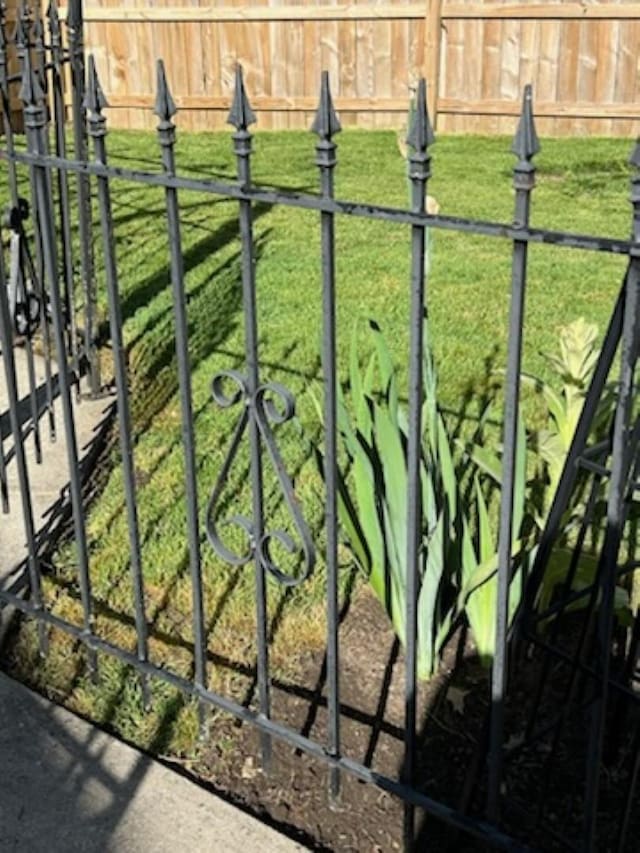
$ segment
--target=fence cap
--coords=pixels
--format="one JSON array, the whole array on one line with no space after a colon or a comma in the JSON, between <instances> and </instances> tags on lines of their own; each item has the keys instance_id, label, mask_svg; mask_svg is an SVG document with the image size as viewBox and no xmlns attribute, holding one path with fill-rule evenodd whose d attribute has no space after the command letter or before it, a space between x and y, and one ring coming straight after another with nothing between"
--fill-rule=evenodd
<instances>
[{"instance_id":1,"label":"fence cap","mask_svg":"<svg viewBox=\"0 0 640 853\"><path fill-rule=\"evenodd\" d=\"M246 131L249 126L256 122L256 116L252 109L247 96L244 84L242 66L237 64L236 69L234 93L232 105L227 119L227 123L233 125L237 131Z\"/></svg>"},{"instance_id":2,"label":"fence cap","mask_svg":"<svg viewBox=\"0 0 640 853\"><path fill-rule=\"evenodd\" d=\"M330 140L332 136L341 131L341 126L335 110L330 90L329 74L326 70L322 72L321 80L320 97L319 103L311 130L325 140Z\"/></svg>"},{"instance_id":3,"label":"fence cap","mask_svg":"<svg viewBox=\"0 0 640 853\"><path fill-rule=\"evenodd\" d=\"M532 88L531 84L527 84L524 89L522 108L518 125L511 149L514 154L524 161L530 160L540 149L540 145L534 122Z\"/></svg>"},{"instance_id":4,"label":"fence cap","mask_svg":"<svg viewBox=\"0 0 640 853\"><path fill-rule=\"evenodd\" d=\"M435 142L435 135L429 118L426 95L426 82L424 78L421 78L418 83L415 108L412 112L411 120L406 139L407 144L416 151L424 151Z\"/></svg>"},{"instance_id":5,"label":"fence cap","mask_svg":"<svg viewBox=\"0 0 640 853\"><path fill-rule=\"evenodd\" d=\"M60 23L59 10L57 0L50 0L48 5L46 14L49 22L49 27L52 34L60 34Z\"/></svg>"},{"instance_id":6,"label":"fence cap","mask_svg":"<svg viewBox=\"0 0 640 853\"><path fill-rule=\"evenodd\" d=\"M157 87L156 98L154 106L154 114L160 118L162 122L169 122L178 111L167 82L165 66L162 59L158 59L156 66L157 78Z\"/></svg>"},{"instance_id":7,"label":"fence cap","mask_svg":"<svg viewBox=\"0 0 640 853\"><path fill-rule=\"evenodd\" d=\"M44 94L37 74L35 73L31 62L30 51L26 50L24 54L24 63L22 73L22 79L19 93L19 97L25 105L25 107L32 106L40 107L44 99Z\"/></svg>"},{"instance_id":8,"label":"fence cap","mask_svg":"<svg viewBox=\"0 0 640 853\"><path fill-rule=\"evenodd\" d=\"M30 23L28 17L28 10L23 2L21 3L18 9L13 36L13 40L18 48L24 48L28 41L28 32Z\"/></svg>"},{"instance_id":9,"label":"fence cap","mask_svg":"<svg viewBox=\"0 0 640 853\"><path fill-rule=\"evenodd\" d=\"M87 87L84 102L85 107L91 114L100 115L105 107L108 107L108 102L100 83L93 54L90 54L88 58L88 72Z\"/></svg>"},{"instance_id":10,"label":"fence cap","mask_svg":"<svg viewBox=\"0 0 640 853\"><path fill-rule=\"evenodd\" d=\"M83 22L82 0L69 0L68 4L67 19L66 21L67 25L71 30L76 31L82 26Z\"/></svg>"}]
</instances>

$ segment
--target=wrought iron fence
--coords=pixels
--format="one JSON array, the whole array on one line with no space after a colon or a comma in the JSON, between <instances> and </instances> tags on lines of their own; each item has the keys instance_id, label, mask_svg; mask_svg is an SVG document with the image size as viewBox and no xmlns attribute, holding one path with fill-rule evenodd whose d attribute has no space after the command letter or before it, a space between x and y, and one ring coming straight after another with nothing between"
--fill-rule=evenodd
<instances>
[{"instance_id":1,"label":"wrought iron fence","mask_svg":"<svg viewBox=\"0 0 640 853\"><path fill-rule=\"evenodd\" d=\"M324 73L314 126L320 192L316 194L261 188L251 180L253 114L238 67L230 115L237 166L237 182L180 176L174 159L176 107L159 61L155 110L162 171L149 172L109 165L104 95L91 56L85 85L81 3L71 2L66 23L67 47L54 3L49 7L46 38L42 20L21 14L12 40L0 35L0 70L5 138L0 158L7 167L11 200L9 267L0 252L0 339L28 549L29 599L0 589L0 599L40 623L42 652L46 653L46 625L65 631L87 647L92 668L100 651L132 666L144 682L157 677L198 700L202 715L213 705L260 731L263 766L268 767L273 737L327 763L330 798L338 797L343 772L398 796L405 804L405 847L415 846L415 813L417 809L496 849L527 849L534 826L538 845L559 845L584 851L598 849L598 795L614 722L635 731L615 848L628 848L640 765L637 662L640 643L638 616L626 637L621 663L612 663L616 582L638 566L621 560L621 541L638 474L640 425L632 403L638 343L637 306L640 266L640 177L632 179L633 233L628 241L530 227L529 208L539 144L534 125L531 88L527 87L513 147L515 202L514 221L507 224L425 213L434 137L427 112L425 80L421 80L408 138L411 203L406 209L341 200L334 197L335 135L341 130ZM421 581L421 438L423 427L423 317L426 305L425 234L431 228L512 241L513 251L503 447L495 656L491 679L491 710L466 795L456 809L425 794L421 788L417 758L417 604ZM342 751L341 743L340 664L338 593L338 454L336 340L336 249L334 228L336 217L357 217L411 228L407 534L404 767L400 778L385 777ZM323 743L272 717L266 604L268 575L284 587L302 584L315 567L316 548L282 458L272 426L292 418L295 402L288 389L265 378L260 365L253 214L258 202L318 212L320 220L325 483L328 732ZM194 678L188 679L150 662L128 382L112 215L111 188L113 178L164 189L180 392L194 639ZM555 500L524 589L523 604L511 628L508 616L509 587L513 572L513 501L528 249L531 243L627 256L628 267ZM220 407L239 409L232 440L204 515L206 537L221 559L235 566L252 565L255 576L258 708L247 707L209 688L201 562L203 517L198 494L179 196L190 191L237 201L242 252L242 294L245 331L244 371L225 370L213 378L213 399ZM135 651L106 641L95 632L87 534L72 403L75 385L86 364L94 392L100 384L95 338L95 277L89 209L92 185L97 202L104 267L101 278L107 297L131 563L137 642ZM74 535L83 619L76 625L51 612L43 602L23 426L17 417L18 401L12 347L17 334L29 345L40 328L49 370L55 355L67 448ZM544 783L535 809L528 798L514 804L503 794L502 783L513 757L543 741L550 743L545 780L555 769L560 741L575 709L588 712L581 837L563 838L543 821ZM560 596L542 613L536 601L579 470L593 476L592 494L606 494L606 534L593 581L576 593L573 582L596 500L586 502ZM252 508L250 517L232 517L247 539L244 553L231 552L219 534L219 496L235 455L243 441L250 447ZM536 676L525 738L514 744L508 736L507 701L517 667L529 666L533 654L543 661ZM610 438L594 446L587 443L599 401L619 348L622 366ZM266 454L273 464L295 533L272 528L265 514L263 461ZM566 669L567 693L554 718L541 723L537 714L552 664ZM10 124L9 88L19 82L24 109L26 149L16 146ZM66 151L62 64L70 63L73 158ZM578 599L582 601L579 636L570 641L563 635L563 619ZM275 561L272 545L300 554L300 571L289 575ZM17 47L23 67L19 76L6 74L8 41ZM20 200L17 166L28 169L30 203ZM485 792L485 807L469 810L471 791ZM37 442L39 416L33 387L32 429ZM511 814L522 812L522 826L502 819L507 805ZM49 385L47 397L51 431L55 429ZM636 147L630 163L640 169L640 147ZM0 454L2 483L10 460ZM25 234L26 209L31 215L31 236ZM84 316L84 334L77 328L77 316ZM80 258L79 276L73 260L76 247ZM70 184L75 178L76 194L72 205Z\"/></svg>"}]
</instances>

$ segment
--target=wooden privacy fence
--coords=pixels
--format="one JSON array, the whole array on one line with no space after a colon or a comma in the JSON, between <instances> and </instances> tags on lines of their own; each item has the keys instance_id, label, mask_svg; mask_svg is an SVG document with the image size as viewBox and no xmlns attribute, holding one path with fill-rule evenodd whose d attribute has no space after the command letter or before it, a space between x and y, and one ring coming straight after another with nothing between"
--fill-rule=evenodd
<instances>
[{"instance_id":1,"label":"wooden privacy fence","mask_svg":"<svg viewBox=\"0 0 640 853\"><path fill-rule=\"evenodd\" d=\"M421 72L430 86L430 106L440 131L491 133L512 131L523 84L533 82L538 126L543 134L612 134L628 136L640 128L638 103L640 68L640 3L609 0L582 3L563 0L517 3L476 0L437 0L339 3L281 0L228 0L200 5L172 0L94 0L85 7L87 48L94 53L112 108L114 126L140 128L152 127L153 59L163 56L181 113L181 124L189 129L208 129L223 126L229 106L236 62L242 63L262 128L308 128L317 96L320 69L328 69L342 123L362 127L399 127L405 120L410 87Z\"/></svg>"}]
</instances>

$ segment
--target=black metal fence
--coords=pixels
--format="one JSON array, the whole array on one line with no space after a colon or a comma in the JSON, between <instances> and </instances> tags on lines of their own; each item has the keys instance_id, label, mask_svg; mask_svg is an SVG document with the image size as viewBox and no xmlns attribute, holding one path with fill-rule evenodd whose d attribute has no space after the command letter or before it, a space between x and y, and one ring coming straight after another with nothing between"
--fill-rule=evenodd
<instances>
[{"instance_id":1,"label":"black metal fence","mask_svg":"<svg viewBox=\"0 0 640 853\"><path fill-rule=\"evenodd\" d=\"M405 803L405 847L414 847L416 810L421 810L492 847L527 850L532 837L540 849L631 849L639 770L638 658L640 635L638 616L625 635L622 654L612 658L617 627L614 603L616 583L637 566L621 559L622 537L636 485L640 426L633 404L634 372L638 349L637 307L640 266L640 177L632 178L633 233L629 241L531 228L529 206L539 145L534 125L531 89L526 88L514 148L515 212L510 225L425 213L433 136L427 112L425 81L420 81L408 142L411 204L406 210L334 198L335 136L340 130L325 73L314 124L320 193L293 193L255 186L251 174L253 114L238 67L230 116L237 167L236 183L180 176L174 158L176 108L159 62L155 110L162 171L148 172L109 165L104 95L91 57L85 82L81 3L69 4L65 42L54 2L46 22L21 14L11 39L0 26L0 70L5 138L0 158L7 168L11 208L3 234L10 234L10 262L0 252L0 338L14 445L10 459L1 454L0 481L5 482L7 464L17 464L28 549L29 599L0 589L0 599L38 621L45 654L47 625L69 633L88 648L92 667L98 651L130 664L144 680L158 677L198 700L202 715L212 705L259 729L264 767L268 767L273 737L327 762L330 798L338 797L343 772L399 796ZM491 709L466 792L456 809L422 793L417 762L417 603L421 580L421 444L423 409L423 317L426 305L425 234L430 227L513 242L513 255L504 425L495 657L491 677ZM404 766L400 779L382 776L341 749L340 661L338 594L338 457L334 224L337 217L358 217L411 228L408 464ZM268 575L286 587L301 584L314 569L316 544L302 514L271 427L292 417L295 400L284 386L266 380L260 366L252 217L256 203L318 211L321 235L324 411L328 729L326 742L317 742L272 716L266 603ZM114 178L164 188L179 375L194 635L194 678L189 680L150 662L128 386L112 216L111 185ZM560 484L528 578L521 609L510 629L507 602L513 570L513 501L528 249L532 243L627 256L628 267ZM232 443L204 515L198 499L179 196L190 191L224 197L238 202L242 255L242 293L245 330L245 369L224 371L213 379L213 398L221 407L239 407ZM115 646L95 633L86 521L74 426L73 395L81 373L88 371L94 393L101 387L95 341L95 277L89 209L92 187L97 201L104 266L99 280L107 295L138 642L135 650ZM38 328L45 348L49 385L55 358L67 445L74 532L83 621L72 625L43 605L25 442L30 439L17 417L18 397L11 351L16 335L30 345ZM222 559L236 566L252 564L255 575L258 707L252 709L209 689L201 563L203 519L208 541ZM580 471L592 477L592 495L606 495L605 537L593 582L575 593L573 581L596 500L586 503L561 591L543 614L536 607L536 598ZM565 837L544 824L544 787L559 761L559 744L576 708L588 718L579 837ZM231 519L247 535L244 554L232 553L219 536L218 500L237 448L245 440L250 447L252 516ZM621 719L631 733L632 748L618 815L619 835L613 844L598 839L598 794ZM541 790L509 803L501 788L510 761L544 742L549 746ZM508 699L515 676L537 659L526 734L515 743L509 736ZM297 535L271 529L263 500L263 457L272 460ZM592 422L618 349L622 366L609 440L589 445ZM566 693L553 718L540 721L537 714L552 666L566 671ZM27 148L17 147L9 121L10 88L18 84L24 107ZM63 64L70 65L73 158L66 151ZM273 558L273 543L301 556L297 574L286 574ZM581 599L579 634L567 638L563 620ZM7 75L7 49L13 45L21 57L21 75ZM28 170L29 203L22 202L18 192L17 167ZM40 413L32 386L31 429L38 443ZM484 791L486 807L469 811L470 791ZM49 428L56 429L48 386ZM640 169L639 146L630 161ZM503 821L505 809L521 818ZM26 210L31 217L30 237L26 235Z\"/></svg>"}]
</instances>

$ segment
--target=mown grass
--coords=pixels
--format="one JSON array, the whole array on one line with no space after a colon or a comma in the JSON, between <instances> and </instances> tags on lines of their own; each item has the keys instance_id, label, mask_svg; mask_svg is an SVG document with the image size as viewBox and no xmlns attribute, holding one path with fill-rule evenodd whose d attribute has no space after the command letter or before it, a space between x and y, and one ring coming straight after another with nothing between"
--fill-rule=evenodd
<instances>
[{"instance_id":1,"label":"mown grass","mask_svg":"<svg viewBox=\"0 0 640 853\"><path fill-rule=\"evenodd\" d=\"M113 209L136 441L135 455L142 550L152 661L189 675L192 663L191 591L186 540L184 469L163 194L159 189L113 181ZM320 379L319 356L322 324L318 214L293 209L255 205L255 228L261 371L265 380L283 382L297 397L297 420L277 429L278 442L319 549L320 562L312 579L288 594L269 581L271 656L274 678L293 681L303 671L306 655L324 645L324 586L321 484L306 441L318 431L308 389ZM218 370L244 367L237 203L210 195L180 194L201 517L226 453L237 411L222 411L211 401L210 382ZM427 299L443 405L461 432L470 431L492 369L505 363L511 258L509 242L439 231L435 235ZM70 640L55 633L47 660L37 660L34 626L25 624L14 649L14 666L23 676L81 712L156 752L189 753L196 747L196 714L163 684L154 684L153 711L143 713L138 683L119 662L102 657L98 684L87 677ZM337 305L340 372L345 377L349 343L357 321L375 318L382 327L405 378L408 344L409 229L345 217L337 222ZM537 160L539 184L534 194L532 221L536 226L623 237L630 231L626 140L547 140ZM583 315L604 330L623 273L624 259L534 245L530 251L524 367L547 377L543 352L555 349L559 326ZM233 570L217 559L203 536L202 549L211 686L248 702L254 693L255 624L252 570ZM445 213L508 222L512 214L510 141L504 138L443 137L433 149L433 177L428 187ZM116 450L112 451L106 487L91 506L87 520L97 632L113 641L134 649L133 610L122 478ZM393 133L353 131L340 135L336 190L338 197L396 205L407 203L405 168ZM310 133L257 134L253 162L255 182L311 192L318 186ZM234 163L228 134L181 135L176 153L181 172L233 179ZM48 605L58 614L78 622L81 614L73 545L62 547L44 584ZM157 151L153 134L113 132L108 139L111 162L156 169ZM249 504L248 459L244 444L225 489L222 517L246 510ZM274 472L265 461L265 507L269 528L288 523ZM528 424L540 422L539 400L525 399ZM242 551L243 541L227 528L230 544ZM104 286L99 282L100 311L106 317ZM352 576L344 554L343 588ZM363 321L359 327L363 353L367 345Z\"/></svg>"}]
</instances>

